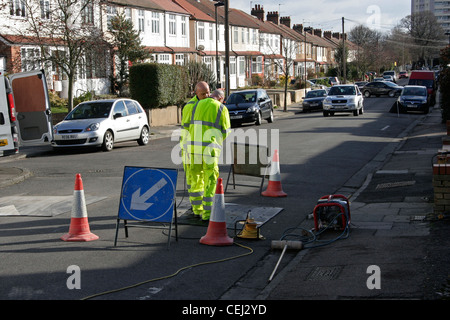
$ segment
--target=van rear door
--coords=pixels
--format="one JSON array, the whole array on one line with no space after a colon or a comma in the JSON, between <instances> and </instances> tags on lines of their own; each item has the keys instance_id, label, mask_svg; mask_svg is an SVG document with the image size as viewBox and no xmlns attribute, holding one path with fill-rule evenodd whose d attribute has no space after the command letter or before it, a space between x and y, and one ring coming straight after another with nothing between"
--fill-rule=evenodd
<instances>
[{"instance_id":1,"label":"van rear door","mask_svg":"<svg viewBox=\"0 0 450 320\"><path fill-rule=\"evenodd\" d=\"M19 144L23 146L50 144L52 139L52 134L51 111L47 86L45 75L43 70L38 71L32 71L14 74L7 77L10 79L13 94L17 121L18 122Z\"/></svg>"},{"instance_id":2,"label":"van rear door","mask_svg":"<svg viewBox=\"0 0 450 320\"><path fill-rule=\"evenodd\" d=\"M6 86L7 85L7 81L0 70L0 156L16 152L16 147L14 143L13 128L10 118L10 111L8 105L8 98Z\"/></svg>"}]
</instances>

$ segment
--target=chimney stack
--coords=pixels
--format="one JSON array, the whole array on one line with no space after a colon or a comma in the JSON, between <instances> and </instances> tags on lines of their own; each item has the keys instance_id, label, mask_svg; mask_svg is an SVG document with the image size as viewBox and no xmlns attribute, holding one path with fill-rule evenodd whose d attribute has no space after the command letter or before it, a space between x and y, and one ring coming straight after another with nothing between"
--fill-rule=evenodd
<instances>
[{"instance_id":1,"label":"chimney stack","mask_svg":"<svg viewBox=\"0 0 450 320\"><path fill-rule=\"evenodd\" d=\"M278 11L274 11L272 12L268 12L267 17L267 21L271 21L273 23L277 25L279 24L279 15Z\"/></svg>"},{"instance_id":2,"label":"chimney stack","mask_svg":"<svg viewBox=\"0 0 450 320\"><path fill-rule=\"evenodd\" d=\"M288 27L289 28L291 28L291 19L288 15L287 17L281 17L280 20L280 24L282 24Z\"/></svg>"},{"instance_id":3,"label":"chimney stack","mask_svg":"<svg viewBox=\"0 0 450 320\"><path fill-rule=\"evenodd\" d=\"M315 29L314 31L314 35L322 38L322 30L320 29Z\"/></svg>"},{"instance_id":4,"label":"chimney stack","mask_svg":"<svg viewBox=\"0 0 450 320\"><path fill-rule=\"evenodd\" d=\"M293 26L293 30L301 34L303 34L303 25L301 24L294 24Z\"/></svg>"},{"instance_id":5,"label":"chimney stack","mask_svg":"<svg viewBox=\"0 0 450 320\"><path fill-rule=\"evenodd\" d=\"M264 10L263 6L259 5L255 5L255 9L254 7L251 11L251 15L257 17L259 20L264 21Z\"/></svg>"}]
</instances>

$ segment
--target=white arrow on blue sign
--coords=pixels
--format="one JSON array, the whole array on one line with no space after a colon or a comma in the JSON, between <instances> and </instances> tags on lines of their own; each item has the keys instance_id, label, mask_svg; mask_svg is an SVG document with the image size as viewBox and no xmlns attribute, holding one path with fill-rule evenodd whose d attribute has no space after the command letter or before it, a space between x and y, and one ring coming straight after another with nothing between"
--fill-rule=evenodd
<instances>
[{"instance_id":1,"label":"white arrow on blue sign","mask_svg":"<svg viewBox=\"0 0 450 320\"><path fill-rule=\"evenodd\" d=\"M173 207L176 193L177 169L144 168L140 167L130 167L126 166L124 170L121 197L119 208L119 218L126 220L154 221L157 222L171 222L173 217Z\"/></svg>"}]
</instances>

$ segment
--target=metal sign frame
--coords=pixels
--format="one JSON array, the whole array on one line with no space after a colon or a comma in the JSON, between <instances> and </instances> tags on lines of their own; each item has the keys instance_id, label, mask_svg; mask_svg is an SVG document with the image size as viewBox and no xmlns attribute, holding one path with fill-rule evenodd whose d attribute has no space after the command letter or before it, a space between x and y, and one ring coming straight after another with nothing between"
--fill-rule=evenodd
<instances>
[{"instance_id":1,"label":"metal sign frame","mask_svg":"<svg viewBox=\"0 0 450 320\"><path fill-rule=\"evenodd\" d=\"M118 230L122 219L125 231L125 237L128 238L128 228L133 227L163 229L169 229L168 240L168 247L170 247L171 233L174 229L176 241L178 241L178 228L176 206L176 188L178 173L178 169L166 168L155 168L145 167L125 166L124 171L117 218L114 246L117 246ZM154 224L164 224L169 222L169 226L159 226ZM128 223L133 220L137 223ZM153 198L155 202L150 203Z\"/></svg>"}]
</instances>

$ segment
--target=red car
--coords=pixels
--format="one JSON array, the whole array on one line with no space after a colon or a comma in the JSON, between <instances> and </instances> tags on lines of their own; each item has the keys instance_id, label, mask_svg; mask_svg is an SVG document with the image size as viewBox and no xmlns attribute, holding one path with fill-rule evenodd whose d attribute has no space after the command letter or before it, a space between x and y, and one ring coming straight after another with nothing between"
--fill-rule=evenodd
<instances>
[{"instance_id":1,"label":"red car","mask_svg":"<svg viewBox=\"0 0 450 320\"><path fill-rule=\"evenodd\" d=\"M409 76L407 71L400 71L399 74L399 78L408 78Z\"/></svg>"}]
</instances>

